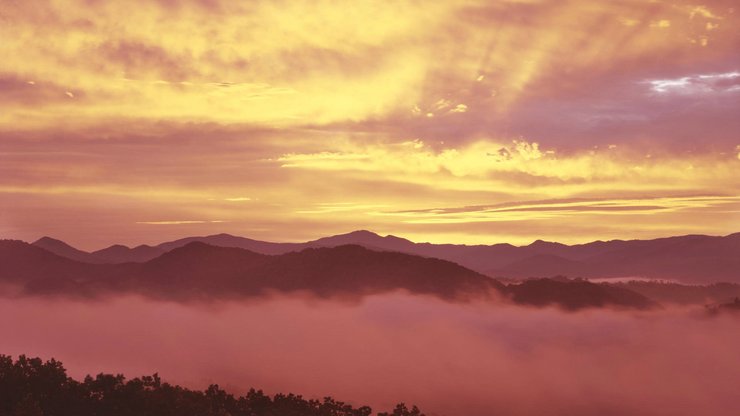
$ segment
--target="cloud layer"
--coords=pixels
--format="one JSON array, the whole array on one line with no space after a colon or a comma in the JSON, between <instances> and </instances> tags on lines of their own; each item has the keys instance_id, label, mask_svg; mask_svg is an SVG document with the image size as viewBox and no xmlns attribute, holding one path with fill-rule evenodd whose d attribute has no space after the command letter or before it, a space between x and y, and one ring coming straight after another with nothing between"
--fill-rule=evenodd
<instances>
[{"instance_id":1,"label":"cloud layer","mask_svg":"<svg viewBox=\"0 0 740 416\"><path fill-rule=\"evenodd\" d=\"M227 231L273 240L301 240L356 228L403 234L419 240L473 242L530 241L541 237L572 242L611 237L650 237L691 232L726 234L738 219L738 209L721 201L679 216L663 212L621 209L622 219L640 228L617 235L605 225L611 219L571 211L562 227L563 209L558 217L529 216L509 222L503 216L479 222L475 229L408 221L385 213L566 198L626 200L696 196L738 197L738 108L740 104L738 11L729 0L707 2L622 0L605 2L543 0L525 1L354 2L351 6L327 2L138 1L124 4L106 1L57 0L33 3L0 0L0 52L5 57L0 68L0 234L29 240L50 232L88 249L114 242L135 244L191 234Z\"/></svg>"},{"instance_id":2,"label":"cloud layer","mask_svg":"<svg viewBox=\"0 0 740 416\"><path fill-rule=\"evenodd\" d=\"M123 372L130 376L159 372L165 380L200 388L212 382L239 393L254 385L270 392L291 391L314 397L332 396L381 409L400 401L416 403L430 415L548 414L555 415L621 414L656 415L733 414L737 408L736 389L740 368L735 358L740 342L733 317L706 318L681 309L634 313L602 310L577 313L479 304L452 304L428 298L397 294L371 297L358 304L282 298L249 303L193 305L147 301L136 298L122 298L92 303L30 299L0 300L0 329L4 335L2 353L38 355L62 360L75 377L98 372Z\"/></svg>"}]
</instances>

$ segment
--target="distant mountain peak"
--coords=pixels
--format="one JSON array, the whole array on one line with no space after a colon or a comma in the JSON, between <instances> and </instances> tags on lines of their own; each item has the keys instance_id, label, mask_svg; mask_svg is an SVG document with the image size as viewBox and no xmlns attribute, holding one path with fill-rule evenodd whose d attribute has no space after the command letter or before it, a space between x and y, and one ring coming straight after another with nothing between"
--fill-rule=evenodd
<instances>
[{"instance_id":1,"label":"distant mountain peak","mask_svg":"<svg viewBox=\"0 0 740 416\"><path fill-rule=\"evenodd\" d=\"M157 248L146 245L140 245L134 248L129 247L121 244L116 244L109 247L93 252L92 254L97 261L105 263L115 263L138 262L142 262L147 261L161 255L164 251Z\"/></svg>"},{"instance_id":2,"label":"distant mountain peak","mask_svg":"<svg viewBox=\"0 0 740 416\"><path fill-rule=\"evenodd\" d=\"M349 232L350 233L340 234L333 237L345 236L364 237L376 237L383 238L380 235L371 231L363 229L359 230L357 230Z\"/></svg>"},{"instance_id":3,"label":"distant mountain peak","mask_svg":"<svg viewBox=\"0 0 740 416\"><path fill-rule=\"evenodd\" d=\"M334 239L337 238L356 238L358 241L363 239L374 240L397 240L410 242L411 241L394 235L390 235L383 236L379 234L365 229L361 229L342 234L326 237L318 240Z\"/></svg>"},{"instance_id":4,"label":"distant mountain peak","mask_svg":"<svg viewBox=\"0 0 740 416\"><path fill-rule=\"evenodd\" d=\"M233 235L228 233L221 233L208 236L209 237L230 238L234 238L237 237Z\"/></svg>"},{"instance_id":5,"label":"distant mountain peak","mask_svg":"<svg viewBox=\"0 0 740 416\"><path fill-rule=\"evenodd\" d=\"M211 244L201 241L192 241L180 247L174 249L169 252L184 252L192 250L212 249L216 249L218 247Z\"/></svg>"},{"instance_id":6,"label":"distant mountain peak","mask_svg":"<svg viewBox=\"0 0 740 416\"><path fill-rule=\"evenodd\" d=\"M73 249L75 248L64 241L47 236L44 236L32 243L32 245L44 247L45 248L50 247L69 248Z\"/></svg>"},{"instance_id":7,"label":"distant mountain peak","mask_svg":"<svg viewBox=\"0 0 740 416\"><path fill-rule=\"evenodd\" d=\"M306 243L310 246L334 246L350 244L359 245L375 249L388 250L404 251L415 244L411 241L391 235L383 236L371 231L362 229L343 234L340 234L322 238Z\"/></svg>"},{"instance_id":8,"label":"distant mountain peak","mask_svg":"<svg viewBox=\"0 0 740 416\"><path fill-rule=\"evenodd\" d=\"M90 261L90 254L84 251L79 250L63 241L46 236L44 236L30 245L40 248L57 255L78 261Z\"/></svg>"},{"instance_id":9,"label":"distant mountain peak","mask_svg":"<svg viewBox=\"0 0 740 416\"><path fill-rule=\"evenodd\" d=\"M120 244L115 244L103 250L128 250L129 248L130 247Z\"/></svg>"},{"instance_id":10,"label":"distant mountain peak","mask_svg":"<svg viewBox=\"0 0 740 416\"><path fill-rule=\"evenodd\" d=\"M537 239L528 246L528 247L549 246L565 246L565 244L560 243L556 242L546 241L541 239Z\"/></svg>"},{"instance_id":11,"label":"distant mountain peak","mask_svg":"<svg viewBox=\"0 0 740 416\"><path fill-rule=\"evenodd\" d=\"M67 244L62 241L58 239L53 238L48 236L43 236L31 244L43 243L47 242L52 243L58 243Z\"/></svg>"}]
</instances>

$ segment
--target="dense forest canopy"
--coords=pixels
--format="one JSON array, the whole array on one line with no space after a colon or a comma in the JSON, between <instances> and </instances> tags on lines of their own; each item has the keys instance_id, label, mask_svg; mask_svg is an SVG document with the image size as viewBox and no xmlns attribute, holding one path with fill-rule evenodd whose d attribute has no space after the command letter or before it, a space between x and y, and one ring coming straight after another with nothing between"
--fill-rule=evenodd
<instances>
[{"instance_id":1,"label":"dense forest canopy","mask_svg":"<svg viewBox=\"0 0 740 416\"><path fill-rule=\"evenodd\" d=\"M266 395L260 390L251 389L245 396L235 396L226 392L217 385L211 385L203 391L193 390L165 382L156 374L127 380L123 375L99 374L94 377L88 376L82 381L77 381L68 376L61 362L53 359L46 361L21 355L16 360L6 355L0 355L0 416L263 416L369 416L374 414L369 406L356 407L327 397L322 400L306 399L299 395L287 394ZM416 406L409 408L401 402L391 412L380 412L377 416L424 416Z\"/></svg>"}]
</instances>

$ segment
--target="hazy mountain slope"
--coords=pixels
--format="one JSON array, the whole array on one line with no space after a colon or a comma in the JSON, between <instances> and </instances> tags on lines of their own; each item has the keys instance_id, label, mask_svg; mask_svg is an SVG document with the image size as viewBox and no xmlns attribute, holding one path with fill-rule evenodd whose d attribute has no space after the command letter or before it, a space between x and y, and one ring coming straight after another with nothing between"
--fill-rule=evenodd
<instances>
[{"instance_id":1,"label":"hazy mountain slope","mask_svg":"<svg viewBox=\"0 0 740 416\"><path fill-rule=\"evenodd\" d=\"M155 258L166 252L166 251L159 248L146 245L142 245L132 248L121 245L114 245L104 249L92 252L91 256L98 261L102 263L114 263L137 262L144 262Z\"/></svg>"},{"instance_id":2,"label":"hazy mountain slope","mask_svg":"<svg viewBox=\"0 0 740 416\"><path fill-rule=\"evenodd\" d=\"M60 256L34 245L15 240L0 240L0 280L11 282L19 282L23 283L35 280L52 278L65 279L71 279L83 277L87 277L89 272L96 269L95 265L79 262Z\"/></svg>"},{"instance_id":3,"label":"hazy mountain slope","mask_svg":"<svg viewBox=\"0 0 740 416\"><path fill-rule=\"evenodd\" d=\"M393 252L380 252L354 245L325 248L314 248L274 256L264 255L237 248L217 247L198 242L191 242L141 266L140 270L135 279L137 285L174 292L195 288L205 293L254 295L268 291L289 292L303 291L322 296L375 293L399 289L404 289L414 293L431 294L446 298L452 298L468 294L482 294L489 290L504 287L492 279L450 262Z\"/></svg>"},{"instance_id":4,"label":"hazy mountain slope","mask_svg":"<svg viewBox=\"0 0 740 416\"><path fill-rule=\"evenodd\" d=\"M26 290L33 293L86 294L108 292L137 292L161 297L236 296L258 295L268 291L289 292L301 291L323 296L346 294L359 295L400 289L447 298L455 298L466 295L483 295L492 290L500 290L504 286L494 280L451 262L392 252L373 251L359 246L345 246L309 249L283 255L269 256L242 249L211 246L200 242L192 242L145 263L101 264L82 263L61 257L29 244L17 241L3 241L0 247L0 279L25 286Z\"/></svg>"},{"instance_id":5,"label":"hazy mountain slope","mask_svg":"<svg viewBox=\"0 0 740 416\"><path fill-rule=\"evenodd\" d=\"M271 279L278 288L285 290L313 290L320 294L335 291L346 291L359 290L365 292L385 291L400 288L415 293L436 294L442 297L455 297L467 294L482 294L492 289L502 289L503 285L483 275L448 261L422 257L396 252L378 252L356 245L345 245L331 248L313 248L280 256L260 270L265 277Z\"/></svg>"},{"instance_id":6,"label":"hazy mountain slope","mask_svg":"<svg viewBox=\"0 0 740 416\"><path fill-rule=\"evenodd\" d=\"M76 248L60 240L49 237L43 237L31 244L63 257L77 261L96 264L111 263L144 262L157 257L166 252L158 248L145 245L142 245L132 248L122 245L114 245L107 248L95 251L90 253Z\"/></svg>"},{"instance_id":7,"label":"hazy mountain slope","mask_svg":"<svg viewBox=\"0 0 740 416\"><path fill-rule=\"evenodd\" d=\"M97 294L136 293L162 298L181 299L254 297L271 292L291 293L298 292L323 297L354 297L403 289L414 294L427 294L450 300L461 300L473 297L490 298L510 297L514 302L539 306L553 304L572 309L607 306L646 307L641 296L628 290L583 282L576 284L551 281L535 281L505 286L493 279L448 261L388 251L375 251L356 245L311 248L274 256L261 254L238 248L218 247L194 241L144 263L104 264L81 263L55 255L40 248L19 241L3 241L0 245L1 280L22 286L26 294L45 294L93 296Z\"/></svg>"},{"instance_id":8,"label":"hazy mountain slope","mask_svg":"<svg viewBox=\"0 0 740 416\"><path fill-rule=\"evenodd\" d=\"M538 306L557 305L573 310L581 308L611 306L644 309L656 306L655 302L644 296L627 289L603 284L597 284L582 280L533 279L507 286L507 291L516 303Z\"/></svg>"},{"instance_id":9,"label":"hazy mountain slope","mask_svg":"<svg viewBox=\"0 0 740 416\"><path fill-rule=\"evenodd\" d=\"M224 234L186 238L161 244L155 247L141 246L131 249L121 246L114 246L94 253L86 260L84 253L58 242L52 245L55 253L82 261L111 263L147 261L163 253L193 242L201 242L215 246L241 248L263 254L276 255L299 251L313 247L333 247L349 244L354 244L380 251L392 251L452 261L480 273L504 278L547 277L559 275L594 278L629 277L646 277L694 282L740 281L740 233L722 237L693 235L649 240L624 240L600 241L572 246L538 240L527 246L518 247L508 244L484 245L465 245L418 243L394 236L383 237L368 231L357 231L302 243L272 243Z\"/></svg>"},{"instance_id":10,"label":"hazy mountain slope","mask_svg":"<svg viewBox=\"0 0 740 416\"><path fill-rule=\"evenodd\" d=\"M590 278L637 276L681 280L690 282L740 281L740 233L722 237L694 235L646 240L624 240L601 241L571 246L539 240L527 246L518 247L506 244L468 246L464 245L418 243L392 236L382 237L366 231L362 231L317 240L306 244L331 245L335 243L351 243L449 260L491 276L512 277L548 277L559 275Z\"/></svg>"},{"instance_id":11,"label":"hazy mountain slope","mask_svg":"<svg viewBox=\"0 0 740 416\"><path fill-rule=\"evenodd\" d=\"M45 236L32 243L33 246L39 247L62 257L82 262L95 263L100 263L101 261L97 259L89 253L78 249L60 240Z\"/></svg>"},{"instance_id":12,"label":"hazy mountain slope","mask_svg":"<svg viewBox=\"0 0 740 416\"><path fill-rule=\"evenodd\" d=\"M157 248L166 252L186 245L193 242L199 242L221 247L231 247L249 250L257 253L273 255L296 251L307 248L307 244L301 243L280 243L266 242L222 233L217 235L189 237L159 244Z\"/></svg>"},{"instance_id":13,"label":"hazy mountain slope","mask_svg":"<svg viewBox=\"0 0 740 416\"><path fill-rule=\"evenodd\" d=\"M24 242L11 240L0 240L0 283L20 287L28 293L49 294L69 294L87 296L94 294L91 288L103 285L109 286L106 282L129 272L132 264L96 264L80 262L62 257L36 246Z\"/></svg>"}]
</instances>

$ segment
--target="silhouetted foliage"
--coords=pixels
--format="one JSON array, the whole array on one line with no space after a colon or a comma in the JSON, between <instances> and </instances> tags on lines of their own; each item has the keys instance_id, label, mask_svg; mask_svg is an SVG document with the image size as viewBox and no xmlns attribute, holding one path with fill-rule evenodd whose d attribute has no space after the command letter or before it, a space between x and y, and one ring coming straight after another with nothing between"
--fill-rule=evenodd
<instances>
[{"instance_id":1,"label":"silhouetted foliage","mask_svg":"<svg viewBox=\"0 0 740 416\"><path fill-rule=\"evenodd\" d=\"M28 358L22 355L15 361L10 356L0 355L0 416L184 416L188 415L199 416L370 416L373 410L368 406L356 407L327 397L322 400L304 399L301 395L287 394L277 394L272 397L252 388L245 396L237 397L228 393L216 385L211 385L204 391L197 391L163 382L157 374L126 380L123 375L99 374L94 377L88 376L81 382L68 377L62 363L53 359L45 362L38 358ZM381 416L424 416L415 405L410 411L404 404L400 404L390 413L380 413Z\"/></svg>"},{"instance_id":2,"label":"silhouetted foliage","mask_svg":"<svg viewBox=\"0 0 740 416\"><path fill-rule=\"evenodd\" d=\"M426 416L414 405L410 411L404 403L399 403L396 407L391 413L383 412L378 414L378 416Z\"/></svg>"}]
</instances>

